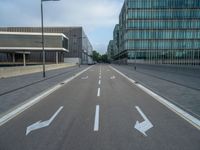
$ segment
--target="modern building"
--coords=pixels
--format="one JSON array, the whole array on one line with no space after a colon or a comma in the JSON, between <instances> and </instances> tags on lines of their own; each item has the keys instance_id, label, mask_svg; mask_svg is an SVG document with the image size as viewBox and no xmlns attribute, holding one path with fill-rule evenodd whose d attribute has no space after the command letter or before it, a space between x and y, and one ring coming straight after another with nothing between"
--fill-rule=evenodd
<instances>
[{"instance_id":1,"label":"modern building","mask_svg":"<svg viewBox=\"0 0 200 150\"><path fill-rule=\"evenodd\" d=\"M118 27L119 31L114 30L113 41L119 46L114 49L114 55L115 61L120 60L125 60L129 63L137 63L160 64L173 64L196 65L200 65L200 0L125 0L119 16L119 25ZM119 35L119 39L116 38L116 33L120 34Z\"/></svg>"},{"instance_id":2,"label":"modern building","mask_svg":"<svg viewBox=\"0 0 200 150\"><path fill-rule=\"evenodd\" d=\"M16 63L23 62L24 66L27 63L31 63L42 62L42 37L41 33L25 32L0 32L0 51L1 55L0 60L2 62L11 62ZM44 36L45 46L44 44L44 49L46 53L46 62L55 63L63 62L64 60L64 54L68 52L69 52L68 41L69 41L67 37L63 34L59 33L45 33Z\"/></svg>"},{"instance_id":3,"label":"modern building","mask_svg":"<svg viewBox=\"0 0 200 150\"><path fill-rule=\"evenodd\" d=\"M112 62L114 59L114 40L110 40L109 43L107 50L107 54L109 62Z\"/></svg>"},{"instance_id":4,"label":"modern building","mask_svg":"<svg viewBox=\"0 0 200 150\"><path fill-rule=\"evenodd\" d=\"M64 56L64 61L67 62L79 63L86 64L92 64L93 62L92 57L91 57L93 49L92 45L89 40L82 27L44 27L44 32L47 33L62 33L67 37L69 38L69 53L65 53ZM41 27L0 27L0 31L9 32L37 32L41 33Z\"/></svg>"}]
</instances>

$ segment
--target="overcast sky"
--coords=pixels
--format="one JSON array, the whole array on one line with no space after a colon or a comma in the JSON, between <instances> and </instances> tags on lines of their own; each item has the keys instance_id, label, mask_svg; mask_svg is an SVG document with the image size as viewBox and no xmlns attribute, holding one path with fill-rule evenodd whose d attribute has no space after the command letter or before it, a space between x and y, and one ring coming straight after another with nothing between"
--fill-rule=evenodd
<instances>
[{"instance_id":1,"label":"overcast sky","mask_svg":"<svg viewBox=\"0 0 200 150\"><path fill-rule=\"evenodd\" d=\"M83 26L83 27L91 42L94 48L101 53L106 53L107 45L110 39L112 39L112 34L115 24L118 23L118 17L124 0L62 0L58 2L44 2L44 22L45 26ZM0 26L41 26L40 17L40 0L0 0Z\"/></svg>"}]
</instances>

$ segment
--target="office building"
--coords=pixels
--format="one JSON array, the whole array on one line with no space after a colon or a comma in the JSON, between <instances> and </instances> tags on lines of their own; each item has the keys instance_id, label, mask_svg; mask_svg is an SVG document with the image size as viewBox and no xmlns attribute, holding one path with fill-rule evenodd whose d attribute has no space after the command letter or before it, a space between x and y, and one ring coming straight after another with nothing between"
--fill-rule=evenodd
<instances>
[{"instance_id":1,"label":"office building","mask_svg":"<svg viewBox=\"0 0 200 150\"><path fill-rule=\"evenodd\" d=\"M64 61L67 62L79 63L86 64L91 64L93 61L91 56L92 56L93 47L84 31L82 27L44 27L44 32L47 33L62 33L67 37L69 38L69 53L65 53L64 56ZM39 27L0 27L0 31L9 32L40 32L41 34L41 28Z\"/></svg>"},{"instance_id":2,"label":"office building","mask_svg":"<svg viewBox=\"0 0 200 150\"><path fill-rule=\"evenodd\" d=\"M137 63L160 64L172 64L195 65L200 65L200 0L125 0L119 16L119 32L118 30L119 38L117 42L114 34L113 37L114 43L118 43L118 48L114 49L114 54L115 61L120 60L125 60L129 63Z\"/></svg>"},{"instance_id":3,"label":"office building","mask_svg":"<svg viewBox=\"0 0 200 150\"><path fill-rule=\"evenodd\" d=\"M0 32L0 53L1 53L0 57L0 61L5 63L6 62L12 62L13 64L23 62L24 66L27 63L36 63L42 62L42 37L41 33L25 32ZM45 41L44 45L44 49L46 53L46 62L49 63L56 63L63 62L64 60L64 54L68 52L69 52L68 41L69 41L67 37L63 34L59 33L45 33L44 36L44 41Z\"/></svg>"},{"instance_id":4,"label":"office building","mask_svg":"<svg viewBox=\"0 0 200 150\"><path fill-rule=\"evenodd\" d=\"M110 40L109 43L107 50L107 53L108 59L111 63L114 59L114 40Z\"/></svg>"}]
</instances>

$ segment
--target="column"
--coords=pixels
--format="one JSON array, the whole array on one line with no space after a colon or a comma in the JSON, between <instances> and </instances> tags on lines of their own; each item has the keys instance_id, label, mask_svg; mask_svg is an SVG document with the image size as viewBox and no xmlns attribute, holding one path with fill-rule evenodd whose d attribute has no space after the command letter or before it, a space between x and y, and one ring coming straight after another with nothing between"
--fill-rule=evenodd
<instances>
[{"instance_id":1,"label":"column","mask_svg":"<svg viewBox=\"0 0 200 150\"><path fill-rule=\"evenodd\" d=\"M26 66L26 56L24 51L23 54L23 65Z\"/></svg>"},{"instance_id":2,"label":"column","mask_svg":"<svg viewBox=\"0 0 200 150\"><path fill-rule=\"evenodd\" d=\"M56 51L56 64L58 64L58 51Z\"/></svg>"},{"instance_id":3,"label":"column","mask_svg":"<svg viewBox=\"0 0 200 150\"><path fill-rule=\"evenodd\" d=\"M13 51L12 56L13 63L15 63L15 51L14 53Z\"/></svg>"}]
</instances>

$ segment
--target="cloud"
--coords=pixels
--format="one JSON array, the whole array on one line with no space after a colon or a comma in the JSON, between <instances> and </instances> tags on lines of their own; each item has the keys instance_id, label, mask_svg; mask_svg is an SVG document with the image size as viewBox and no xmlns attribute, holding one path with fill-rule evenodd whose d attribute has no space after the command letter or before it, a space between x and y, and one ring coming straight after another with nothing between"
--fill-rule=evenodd
<instances>
[{"instance_id":1,"label":"cloud","mask_svg":"<svg viewBox=\"0 0 200 150\"><path fill-rule=\"evenodd\" d=\"M107 45L104 44L106 43L93 43L94 49L95 50L99 50L97 51L101 54L104 54L105 53L107 49Z\"/></svg>"},{"instance_id":2,"label":"cloud","mask_svg":"<svg viewBox=\"0 0 200 150\"><path fill-rule=\"evenodd\" d=\"M58 2L44 2L44 22L45 26L83 26L87 34L92 35L92 37L99 36L99 37L91 39L93 43L95 50L99 47L104 47L104 52L107 42L109 41L105 41L105 37L101 36L97 34L97 29L103 32L107 29L112 29L117 22L118 24L118 18L121 7L124 0L62 0ZM0 0L0 18L1 22L0 26L40 26L41 22L40 20L41 16L40 11L40 0ZM104 36L112 37L112 30ZM96 47L94 43L101 43L105 45Z\"/></svg>"},{"instance_id":3,"label":"cloud","mask_svg":"<svg viewBox=\"0 0 200 150\"><path fill-rule=\"evenodd\" d=\"M118 19L118 15L120 7L119 2L114 1L110 0L105 1L93 0L72 0L67 2L65 1L59 2L62 4L57 4L57 6L62 6L60 7L54 7L53 3L48 5L50 5L49 7L45 7L47 12L45 13L50 15L53 8L54 12L53 17L49 15L48 16L48 21L53 24L57 24L72 25L82 25L87 28L93 29L94 28L103 27L107 27L111 26L116 23Z\"/></svg>"}]
</instances>

